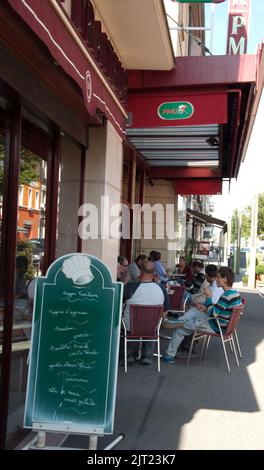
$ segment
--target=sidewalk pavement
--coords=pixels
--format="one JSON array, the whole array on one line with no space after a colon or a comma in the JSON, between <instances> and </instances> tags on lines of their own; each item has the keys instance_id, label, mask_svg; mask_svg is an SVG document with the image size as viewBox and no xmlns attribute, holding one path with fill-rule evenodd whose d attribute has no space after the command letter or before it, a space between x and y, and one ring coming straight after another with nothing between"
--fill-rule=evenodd
<instances>
[{"instance_id":1,"label":"sidewalk pavement","mask_svg":"<svg viewBox=\"0 0 264 470\"><path fill-rule=\"evenodd\" d=\"M117 445L116 450L189 450L230 449L239 450L264 449L264 435L263 431L264 413L264 296L255 290L243 289L240 294L247 299L245 312L239 325L238 331L243 357L240 361L240 367L236 367L234 356L229 351L231 374L227 371L220 341L213 338L210 344L206 361L202 362L198 359L192 359L189 368L186 368L186 359L176 359L173 365L161 363L161 372L158 374L156 359L150 367L136 363L128 366L128 371L125 375L123 366L119 368L114 435L98 439L98 449L102 449L122 432L126 437ZM67 446L88 448L88 438L84 436L71 436L63 444ZM162 339L162 351L166 348L167 341Z\"/></svg>"}]
</instances>

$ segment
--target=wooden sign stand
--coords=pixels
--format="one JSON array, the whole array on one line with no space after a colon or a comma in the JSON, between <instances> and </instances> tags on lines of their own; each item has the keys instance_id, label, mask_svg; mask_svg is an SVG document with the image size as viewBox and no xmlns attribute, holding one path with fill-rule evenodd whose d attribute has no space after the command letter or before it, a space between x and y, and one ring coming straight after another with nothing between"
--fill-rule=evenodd
<instances>
[{"instance_id":1,"label":"wooden sign stand","mask_svg":"<svg viewBox=\"0 0 264 470\"><path fill-rule=\"evenodd\" d=\"M123 287L122 283L113 282L110 270L97 258L91 255L78 253L65 255L54 262L49 268L46 276L37 279L35 292L32 339L24 420L24 426L37 431L38 435L34 448L45 448L46 432L60 432L66 434L81 434L89 436L89 450L97 449L97 437L113 433L119 346Z\"/></svg>"}]
</instances>

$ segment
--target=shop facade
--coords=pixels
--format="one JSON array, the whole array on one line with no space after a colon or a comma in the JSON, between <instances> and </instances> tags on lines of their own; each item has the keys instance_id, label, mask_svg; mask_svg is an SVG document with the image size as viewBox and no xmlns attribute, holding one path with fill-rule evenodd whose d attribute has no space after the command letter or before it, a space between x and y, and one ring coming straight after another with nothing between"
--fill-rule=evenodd
<instances>
[{"instance_id":1,"label":"shop facade","mask_svg":"<svg viewBox=\"0 0 264 470\"><path fill-rule=\"evenodd\" d=\"M32 315L32 306L27 298L27 284L36 274L45 273L49 265L58 257L67 253L88 252L102 259L110 268L114 278L116 274L116 260L119 253L119 240L100 238L96 240L82 240L77 230L81 219L79 208L87 201L100 208L101 196L108 196L110 204L120 201L122 178L124 129L126 114L124 107L126 74L110 42L105 38L105 51L115 64L115 69L107 68L107 61L96 56L94 27L92 32L93 49L89 49L81 40L74 24L70 23L58 2L9 2L1 3L0 62L0 174L1 236L0 253L1 269L0 273L1 399L0 409L1 417L0 433L1 447L14 448L23 431L23 416ZM103 227L105 214L100 214ZM97 30L97 40L103 40ZM90 7L89 12L92 19L93 11ZM10 36L10 28L16 33Z\"/></svg>"}]
</instances>

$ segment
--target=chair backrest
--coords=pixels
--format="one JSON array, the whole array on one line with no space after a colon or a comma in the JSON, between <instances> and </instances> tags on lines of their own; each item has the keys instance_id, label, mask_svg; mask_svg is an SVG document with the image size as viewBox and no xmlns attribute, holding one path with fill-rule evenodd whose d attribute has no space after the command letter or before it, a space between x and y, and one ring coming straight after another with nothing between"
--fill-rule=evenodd
<instances>
[{"instance_id":1,"label":"chair backrest","mask_svg":"<svg viewBox=\"0 0 264 470\"><path fill-rule=\"evenodd\" d=\"M130 305L130 331L129 336L147 337L151 338L157 336L157 329L164 309L163 305L134 305Z\"/></svg>"},{"instance_id":2,"label":"chair backrest","mask_svg":"<svg viewBox=\"0 0 264 470\"><path fill-rule=\"evenodd\" d=\"M241 316L241 313L243 309L243 305L240 307L233 308L231 316L226 330L225 335L226 336L233 334L233 333L236 328Z\"/></svg>"},{"instance_id":3,"label":"chair backrest","mask_svg":"<svg viewBox=\"0 0 264 470\"><path fill-rule=\"evenodd\" d=\"M171 285L170 290L174 292L170 295L170 301L172 310L173 309L182 309L184 301L183 303L183 301L185 290L184 286L172 286Z\"/></svg>"}]
</instances>

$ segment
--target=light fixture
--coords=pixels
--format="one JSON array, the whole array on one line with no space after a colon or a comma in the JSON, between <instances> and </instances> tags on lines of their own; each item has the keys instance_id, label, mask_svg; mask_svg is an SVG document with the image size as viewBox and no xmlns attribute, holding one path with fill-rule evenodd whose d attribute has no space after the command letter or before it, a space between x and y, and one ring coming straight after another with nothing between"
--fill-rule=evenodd
<instances>
[{"instance_id":1,"label":"light fixture","mask_svg":"<svg viewBox=\"0 0 264 470\"><path fill-rule=\"evenodd\" d=\"M212 147L219 146L219 139L217 137L213 136L209 136L206 140L206 143Z\"/></svg>"}]
</instances>

